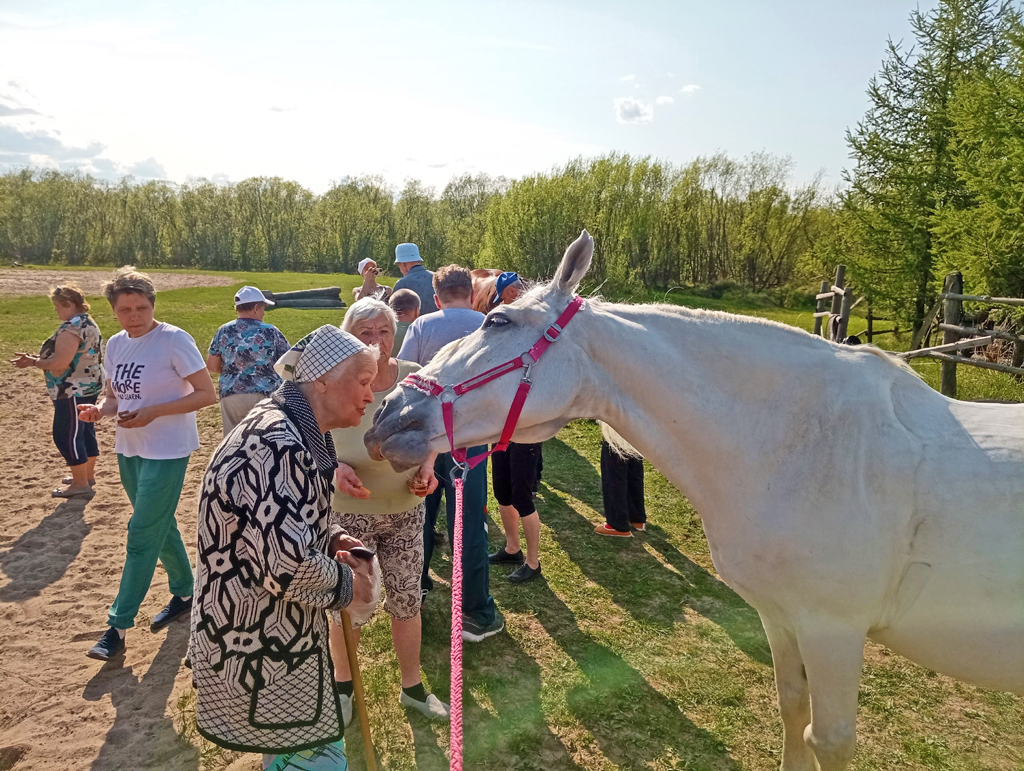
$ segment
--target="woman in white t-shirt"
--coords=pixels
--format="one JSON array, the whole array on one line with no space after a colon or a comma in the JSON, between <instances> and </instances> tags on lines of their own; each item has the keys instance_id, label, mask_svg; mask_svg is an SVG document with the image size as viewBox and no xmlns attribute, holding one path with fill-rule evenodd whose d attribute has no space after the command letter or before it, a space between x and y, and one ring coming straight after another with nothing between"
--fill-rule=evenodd
<instances>
[{"instance_id":1,"label":"woman in white t-shirt","mask_svg":"<svg viewBox=\"0 0 1024 771\"><path fill-rule=\"evenodd\" d=\"M105 661L125 651L125 630L131 627L151 583L158 560L164 564L172 597L170 603L152 619L152 628L157 630L191 609L193 586L192 568L174 517L190 454L200 447L195 412L217 401L214 386L201 353L189 333L154 318L155 287L147 275L125 265L104 288L106 296L123 330L109 340L106 347L104 400L98 405L79 406L79 419L90 423L117 414L115 447L121 480L134 509L128 528L127 554L117 596L108 614L109 629L87 655Z\"/></svg>"}]
</instances>

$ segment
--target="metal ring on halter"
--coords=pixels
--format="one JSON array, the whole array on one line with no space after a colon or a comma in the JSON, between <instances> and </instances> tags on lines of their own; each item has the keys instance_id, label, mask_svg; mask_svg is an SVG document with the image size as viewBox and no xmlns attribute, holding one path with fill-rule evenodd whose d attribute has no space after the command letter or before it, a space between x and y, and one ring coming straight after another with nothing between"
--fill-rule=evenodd
<instances>
[{"instance_id":1,"label":"metal ring on halter","mask_svg":"<svg viewBox=\"0 0 1024 771\"><path fill-rule=\"evenodd\" d=\"M447 403L454 403L459 398L459 394L455 393L453 385L445 385L441 393L436 396L442 404Z\"/></svg>"},{"instance_id":2,"label":"metal ring on halter","mask_svg":"<svg viewBox=\"0 0 1024 771\"><path fill-rule=\"evenodd\" d=\"M464 482L468 476L470 469L468 461L466 462L462 462L458 461L453 458L454 467L450 470L450 479L453 485L460 474Z\"/></svg>"},{"instance_id":3,"label":"metal ring on halter","mask_svg":"<svg viewBox=\"0 0 1024 771\"><path fill-rule=\"evenodd\" d=\"M533 358L528 351L522 354L520 358L525 370L520 382L532 384L530 376L533 367L536 363L536 359Z\"/></svg>"},{"instance_id":4,"label":"metal ring on halter","mask_svg":"<svg viewBox=\"0 0 1024 771\"><path fill-rule=\"evenodd\" d=\"M560 335L563 330L557 323L553 323L544 333L543 337L552 343L556 341L558 335ZM551 330L556 330L556 333L553 337L551 334Z\"/></svg>"}]
</instances>

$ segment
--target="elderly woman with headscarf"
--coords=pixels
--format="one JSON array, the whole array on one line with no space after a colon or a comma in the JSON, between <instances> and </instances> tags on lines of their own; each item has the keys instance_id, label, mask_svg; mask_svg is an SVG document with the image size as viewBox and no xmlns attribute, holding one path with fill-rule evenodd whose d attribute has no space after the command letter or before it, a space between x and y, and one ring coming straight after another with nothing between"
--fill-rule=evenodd
<instances>
[{"instance_id":1,"label":"elderly woman with headscarf","mask_svg":"<svg viewBox=\"0 0 1024 771\"><path fill-rule=\"evenodd\" d=\"M438 486L433 471L433 456L418 468L397 473L388 461L371 459L362 439L372 425L374 412L408 375L421 369L418 364L392 358L397 320L389 304L365 297L348 308L342 327L365 344L378 347L377 374L371 386L375 400L358 425L331 431L340 464L334 501L334 520L346 533L361 540L378 555L385 592L384 608L391 619L391 634L401 672L400 704L418 711L431 720L443 721L449 718L449 708L434 695L427 693L421 680L420 661L421 635L421 602L420 581L423 565L424 498ZM331 638L337 688L347 723L351 719L353 687L343 634L338 625L332 625ZM354 641L358 644L359 632L357 628Z\"/></svg>"},{"instance_id":2,"label":"elderly woman with headscarf","mask_svg":"<svg viewBox=\"0 0 1024 771\"><path fill-rule=\"evenodd\" d=\"M314 331L281 357L275 368L286 382L245 417L214 453L203 480L198 517L197 573L190 656L197 693L197 725L200 735L227 749L264 753L264 769L346 769L341 704L334 692L326 611L344 608L354 599L371 602L370 563L347 552L360 543L329 526L332 480L338 464L329 430L358 424L373 400L371 385L377 373L377 351L329 324Z\"/></svg>"}]
</instances>

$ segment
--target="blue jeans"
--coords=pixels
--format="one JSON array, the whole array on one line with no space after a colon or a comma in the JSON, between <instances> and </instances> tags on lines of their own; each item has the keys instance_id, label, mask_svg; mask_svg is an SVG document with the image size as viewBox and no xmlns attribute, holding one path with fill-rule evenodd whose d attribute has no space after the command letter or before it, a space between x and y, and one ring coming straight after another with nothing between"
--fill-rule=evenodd
<instances>
[{"instance_id":1,"label":"blue jeans","mask_svg":"<svg viewBox=\"0 0 1024 771\"><path fill-rule=\"evenodd\" d=\"M493 599L489 592L488 538L484 511L487 499L487 465L486 460L470 471L464 485L462 566L463 570L463 612L479 624L487 626L495 621L496 611ZM438 488L425 500L424 545L424 563L421 586L428 591L434 587L428 573L433 550L433 536L442 496L445 498L450 543L454 543L455 491L450 475L455 465L450 453L443 453L435 461L434 471L439 480ZM487 451L487 445L469 448L468 453L471 457Z\"/></svg>"}]
</instances>

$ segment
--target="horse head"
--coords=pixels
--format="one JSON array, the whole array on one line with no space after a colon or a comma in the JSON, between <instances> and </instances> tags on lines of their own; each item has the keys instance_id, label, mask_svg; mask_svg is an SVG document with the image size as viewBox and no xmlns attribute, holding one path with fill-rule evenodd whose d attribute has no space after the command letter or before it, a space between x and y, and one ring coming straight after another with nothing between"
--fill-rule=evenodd
<instances>
[{"instance_id":1,"label":"horse head","mask_svg":"<svg viewBox=\"0 0 1024 771\"><path fill-rule=\"evenodd\" d=\"M449 387L468 380L529 351L572 301L575 290L590 266L594 248L594 240L585 229L566 251L551 282L534 288L511 304L501 306L488 314L480 330L443 348L419 375ZM516 442L539 442L551 437L572 418L580 416L574 406L587 365L587 357L579 342L585 307L574 324L569 326L528 374L534 384L523 408L515 435ZM431 451L449 451L439 398L405 384L390 394L374 417L373 426L363 439L372 457L387 459L398 470L421 464ZM458 397L453 404L454 436L457 447L469 447L497 441L525 370L519 369Z\"/></svg>"}]
</instances>

